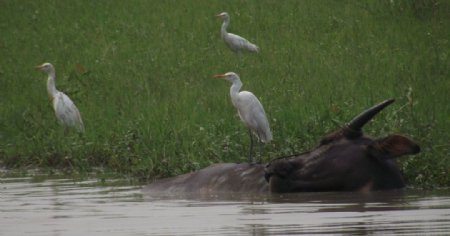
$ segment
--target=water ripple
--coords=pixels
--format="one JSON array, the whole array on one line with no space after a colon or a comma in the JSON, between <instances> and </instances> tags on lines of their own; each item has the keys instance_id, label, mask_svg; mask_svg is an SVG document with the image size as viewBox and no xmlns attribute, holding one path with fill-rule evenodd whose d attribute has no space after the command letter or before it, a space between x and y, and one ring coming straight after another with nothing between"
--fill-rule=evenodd
<instances>
[{"instance_id":1,"label":"water ripple","mask_svg":"<svg viewBox=\"0 0 450 236\"><path fill-rule=\"evenodd\" d=\"M440 235L450 232L450 192L446 190L428 192L409 190L402 192L378 192L369 194L347 193L312 193L277 195L267 195L193 196L165 196L153 197L143 196L140 187L109 183L104 184L97 180L77 181L69 179L52 179L41 181L35 181L30 178L11 178L0 180L0 227L2 235L158 235L275 235L298 234L348 234L413 235L421 234Z\"/></svg>"}]
</instances>

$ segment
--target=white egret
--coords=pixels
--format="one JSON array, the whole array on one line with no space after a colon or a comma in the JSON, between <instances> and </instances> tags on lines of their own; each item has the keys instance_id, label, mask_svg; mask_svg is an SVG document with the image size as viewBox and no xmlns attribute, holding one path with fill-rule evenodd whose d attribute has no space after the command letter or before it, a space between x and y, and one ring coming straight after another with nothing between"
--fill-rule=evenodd
<instances>
[{"instance_id":1,"label":"white egret","mask_svg":"<svg viewBox=\"0 0 450 236\"><path fill-rule=\"evenodd\" d=\"M48 75L47 86L47 90L49 98L51 99L54 111L59 124L63 126L67 132L67 128L75 128L79 132L84 132L84 125L79 111L71 99L64 93L56 89L55 80L56 78L55 69L53 65L49 63L43 63L42 65L35 67L37 71L38 70L45 71Z\"/></svg>"},{"instance_id":2,"label":"white egret","mask_svg":"<svg viewBox=\"0 0 450 236\"><path fill-rule=\"evenodd\" d=\"M254 52L259 52L259 50L258 46L250 42L246 39L242 37L235 34L229 33L228 34L227 29L230 23L230 17L228 13L227 12L223 12L223 13L216 15L218 17L222 19L223 23L221 27L221 35L226 45L233 51L238 53L239 54L243 52L243 51Z\"/></svg>"},{"instance_id":3,"label":"white egret","mask_svg":"<svg viewBox=\"0 0 450 236\"><path fill-rule=\"evenodd\" d=\"M254 161L252 157L253 141L252 133L256 135L258 139L261 143L269 143L272 139L272 134L270 129L268 120L265 113L263 106L254 94L248 91L240 91L243 84L237 74L233 72L228 72L228 73L216 75L213 77L217 78L221 78L228 81L232 83L230 90L230 94L232 103L237 110L240 118L242 122L246 125L249 130L250 139L251 143L250 144L249 161L253 162Z\"/></svg>"}]
</instances>

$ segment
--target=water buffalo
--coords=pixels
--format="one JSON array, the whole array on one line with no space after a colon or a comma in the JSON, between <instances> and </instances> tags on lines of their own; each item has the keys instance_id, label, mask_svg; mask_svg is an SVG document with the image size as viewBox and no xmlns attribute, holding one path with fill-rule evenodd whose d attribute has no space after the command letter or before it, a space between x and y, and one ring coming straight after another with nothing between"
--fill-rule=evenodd
<instances>
[{"instance_id":1,"label":"water buffalo","mask_svg":"<svg viewBox=\"0 0 450 236\"><path fill-rule=\"evenodd\" d=\"M374 139L363 135L362 127L379 112L395 100L390 99L383 102L363 112L342 128L322 138L319 145L311 151L292 156L275 159L265 165L261 164L239 164L229 163L215 164L198 171L170 178L158 180L143 189L148 192L183 193L199 193L238 192L242 193L249 192L277 192L275 193L318 191L364 191L398 189L404 187L404 182L399 169L395 162L395 158L403 155L414 154L420 152L420 147L409 138L399 135L390 135L384 138Z\"/></svg>"}]
</instances>

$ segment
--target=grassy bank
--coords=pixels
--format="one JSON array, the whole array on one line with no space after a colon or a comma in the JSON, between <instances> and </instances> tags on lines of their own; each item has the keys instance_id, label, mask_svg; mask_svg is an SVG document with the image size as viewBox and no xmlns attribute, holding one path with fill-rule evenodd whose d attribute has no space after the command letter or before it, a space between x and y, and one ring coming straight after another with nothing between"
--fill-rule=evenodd
<instances>
[{"instance_id":1,"label":"grassy bank","mask_svg":"<svg viewBox=\"0 0 450 236\"><path fill-rule=\"evenodd\" d=\"M0 159L2 165L11 168L54 168L88 172L97 167L145 179L184 173L213 163L245 160L249 141L246 132L229 100L229 83L211 78L213 74L231 71L239 73L246 89L255 93L264 105L274 134L274 141L266 147L265 160L306 150L314 146L323 135L336 129L361 111L387 98L396 98L396 103L383 112L365 129L368 134L379 137L392 133L407 134L422 146L422 154L401 159L402 168L409 182L417 186L448 186L450 182L450 136L449 75L450 67L450 2L417 0L387 1L282 1L193 1L8 1L0 1ZM69 95L81 111L86 128L85 136L66 135L57 123L46 94L46 75L33 70L34 66L46 61L54 63L57 74L57 87ZM239 34L256 43L262 51L259 55L246 55L240 60L224 46L219 33L221 22L213 16L227 10L231 16L231 32Z\"/></svg>"}]
</instances>

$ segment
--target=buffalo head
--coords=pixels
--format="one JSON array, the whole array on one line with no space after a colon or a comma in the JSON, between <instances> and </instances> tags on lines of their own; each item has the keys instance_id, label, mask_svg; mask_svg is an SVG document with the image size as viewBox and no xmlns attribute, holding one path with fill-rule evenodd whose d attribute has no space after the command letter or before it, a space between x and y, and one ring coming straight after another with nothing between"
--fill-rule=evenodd
<instances>
[{"instance_id":1,"label":"buffalo head","mask_svg":"<svg viewBox=\"0 0 450 236\"><path fill-rule=\"evenodd\" d=\"M390 135L386 137L375 139L363 135L362 127L384 108L395 100L387 100L361 113L344 127L333 133L323 138L318 146L312 150L295 156L276 159L267 164L265 170L265 176L271 192L293 192L316 191L345 191L398 189L404 187L404 182L399 169L395 162L395 158L403 155L414 154L420 152L420 148L415 142L408 138L400 135Z\"/></svg>"}]
</instances>

